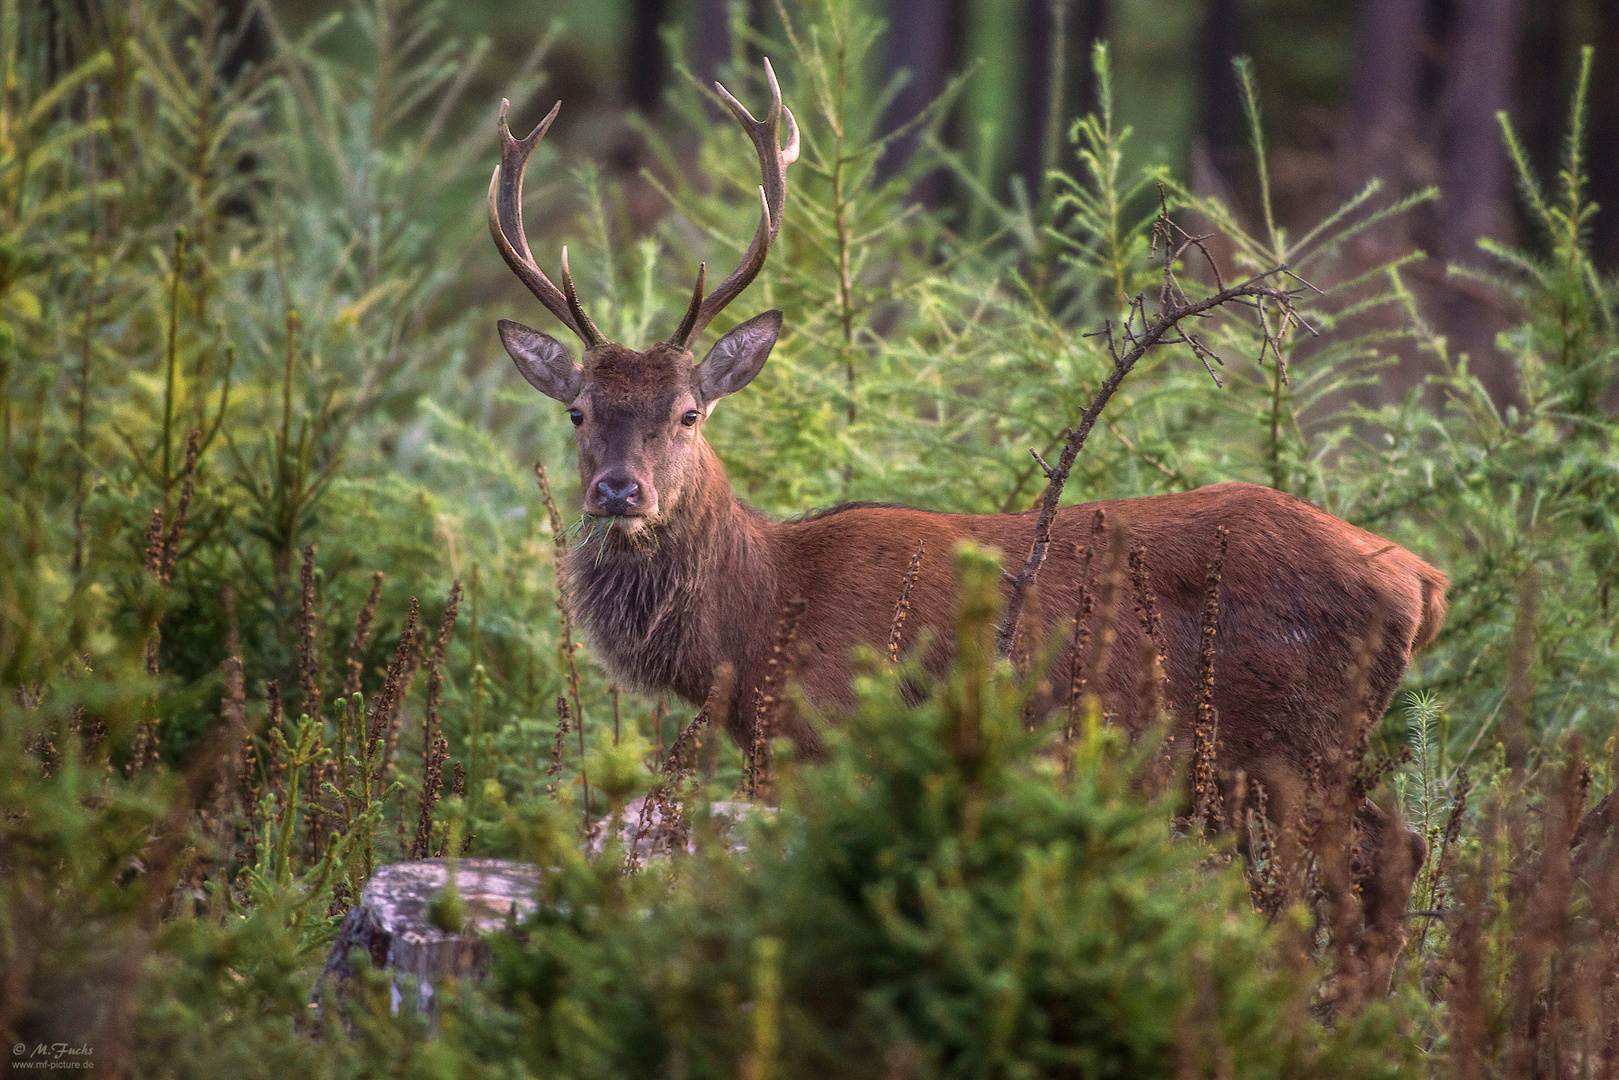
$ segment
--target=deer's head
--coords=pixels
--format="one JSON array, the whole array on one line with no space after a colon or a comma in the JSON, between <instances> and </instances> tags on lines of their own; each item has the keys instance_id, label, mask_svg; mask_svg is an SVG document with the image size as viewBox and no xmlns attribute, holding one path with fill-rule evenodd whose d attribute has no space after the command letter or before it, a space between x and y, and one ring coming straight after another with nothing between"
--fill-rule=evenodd
<instances>
[{"instance_id":1,"label":"deer's head","mask_svg":"<svg viewBox=\"0 0 1619 1080\"><path fill-rule=\"evenodd\" d=\"M719 94L756 146L762 172L760 224L740 265L711 293L705 294L705 270L700 265L690 306L672 338L639 351L606 340L582 309L569 274L566 247L562 252L562 290L553 285L532 258L522 225L521 192L525 163L556 117L561 103L522 141L512 137L506 121L508 103L503 101L499 117L503 157L489 188L488 211L491 234L510 268L548 309L582 341L583 351L577 363L565 345L547 334L506 319L498 324L503 343L528 383L566 406L575 429L585 513L614 518L620 528L632 533L674 510L698 459L702 427L718 399L744 387L761 371L782 326L782 312L771 310L742 323L719 338L698 364L691 346L711 320L755 278L780 227L785 200L786 167L799 156L799 134L793 116L783 106L776 78L767 59L764 66L773 101L764 121L757 120L717 83ZM787 120L787 147L779 147L780 121Z\"/></svg>"}]
</instances>

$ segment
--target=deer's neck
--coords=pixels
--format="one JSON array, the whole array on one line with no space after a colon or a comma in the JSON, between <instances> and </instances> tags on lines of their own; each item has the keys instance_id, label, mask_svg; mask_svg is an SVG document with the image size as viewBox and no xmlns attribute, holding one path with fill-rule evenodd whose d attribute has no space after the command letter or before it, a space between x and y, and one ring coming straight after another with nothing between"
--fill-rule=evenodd
<instances>
[{"instance_id":1,"label":"deer's neck","mask_svg":"<svg viewBox=\"0 0 1619 1080\"><path fill-rule=\"evenodd\" d=\"M696 481L671 514L639 536L627 537L615 529L596 539L581 541L569 556L570 589L597 655L617 681L645 690L672 691L695 703L705 699L716 667L727 660L740 670L769 637L768 623L778 608L776 567L769 553L769 524L737 501L718 457L704 441L699 447Z\"/></svg>"}]
</instances>

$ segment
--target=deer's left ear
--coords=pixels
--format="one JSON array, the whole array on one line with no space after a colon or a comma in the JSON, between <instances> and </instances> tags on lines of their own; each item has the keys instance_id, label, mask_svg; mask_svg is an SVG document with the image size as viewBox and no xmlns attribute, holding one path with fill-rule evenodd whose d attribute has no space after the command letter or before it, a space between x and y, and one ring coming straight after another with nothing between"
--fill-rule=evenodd
<instances>
[{"instance_id":1,"label":"deer's left ear","mask_svg":"<svg viewBox=\"0 0 1619 1080\"><path fill-rule=\"evenodd\" d=\"M711 404L719 398L737 392L754 379L762 369L781 330L784 315L778 310L770 310L739 324L719 339L696 369L698 389L705 405Z\"/></svg>"}]
</instances>

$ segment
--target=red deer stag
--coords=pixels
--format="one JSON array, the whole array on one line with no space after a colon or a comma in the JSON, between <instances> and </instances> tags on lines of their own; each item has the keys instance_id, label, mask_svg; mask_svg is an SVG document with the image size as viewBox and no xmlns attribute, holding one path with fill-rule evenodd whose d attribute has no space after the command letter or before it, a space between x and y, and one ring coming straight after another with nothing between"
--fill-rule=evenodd
<instances>
[{"instance_id":1,"label":"red deer stag","mask_svg":"<svg viewBox=\"0 0 1619 1080\"><path fill-rule=\"evenodd\" d=\"M929 553L911 589L909 627L931 626L941 641L929 663L944 668L955 593L950 549L964 539L1012 553L1029 550L1036 514L965 515L882 505L845 505L786 522L770 521L739 501L703 431L715 404L759 375L783 324L780 310L757 315L721 335L699 364L691 348L704 329L759 273L783 219L787 167L799 154L798 130L766 62L772 104L761 122L720 86L722 99L753 141L762 170L761 219L740 265L707 296L701 267L688 310L671 338L639 352L606 340L579 305L563 248L560 291L536 265L524 235L520 203L525 162L557 114L560 103L525 140L514 139L501 109L502 160L487 195L490 231L507 264L549 310L583 341L582 364L548 334L502 319L499 334L519 370L536 389L566 405L575 428L585 513L613 525L602 541L572 556L567 579L597 655L620 683L703 702L721 664L736 669L729 732L744 747L780 615L788 601L802 598L795 679L813 701L849 700L852 650L885 641L901 584L919 540ZM1238 770L1264 785L1272 817L1289 822L1323 756L1343 741L1346 702L1362 684L1371 717L1382 716L1413 651L1432 641L1444 616L1446 577L1412 554L1287 494L1250 484L1226 483L1189 492L1062 507L1053 532L1087 543L1097 508L1142 548L1158 604L1171 707L1183 726L1194 716L1204 572L1221 525L1229 530L1217 634L1216 702L1222 771ZM1083 569L1076 543L1052 544L1041 581L1033 633L1054 633L1075 608ZM1136 620L1119 617L1102 699L1127 699L1135 686ZM789 711L777 729L809 753L821 748L815 729ZM1369 802L1361 811L1372 843L1382 832ZM1060 707L1069 695L1063 686L1048 704Z\"/></svg>"}]
</instances>

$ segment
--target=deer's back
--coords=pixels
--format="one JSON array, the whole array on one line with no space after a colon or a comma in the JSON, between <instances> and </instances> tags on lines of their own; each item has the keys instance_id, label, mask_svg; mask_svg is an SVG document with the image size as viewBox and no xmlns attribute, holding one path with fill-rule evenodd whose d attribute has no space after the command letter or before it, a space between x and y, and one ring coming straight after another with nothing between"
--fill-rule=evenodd
<instances>
[{"instance_id":1,"label":"deer's back","mask_svg":"<svg viewBox=\"0 0 1619 1080\"><path fill-rule=\"evenodd\" d=\"M1234 750L1294 758L1322 748L1322 738L1336 729L1361 651L1372 650L1368 694L1380 710L1398 683L1411 651L1431 639L1443 614L1444 575L1405 550L1287 494L1254 485L1227 483L1183 493L1063 507L1052 527L1052 541L1026 623L1042 640L1075 617L1095 510L1127 528L1131 545L1142 544L1163 631L1163 647L1177 716L1189 719L1195 699L1198 640L1206 571L1215 552L1218 527L1229 529L1217 624L1216 701L1222 716L1222 739ZM800 630L802 653L797 677L813 699L847 699L852 648L885 643L908 566L920 540L926 543L903 633L902 648L908 648L928 626L936 639L927 662L938 671L948 664L955 593L952 548L962 538L1000 549L1014 572L1031 543L1036 514L958 515L884 506L850 506L779 526L782 596L803 595L810 603ZM1140 620L1127 570L1110 619L1117 635L1107 666L1104 700L1124 702L1133 691ZM1066 702L1072 652L1066 646L1051 677L1051 705ZM1099 550L1091 562L1094 589L1107 557ZM1092 629L1109 615L1097 612Z\"/></svg>"}]
</instances>

